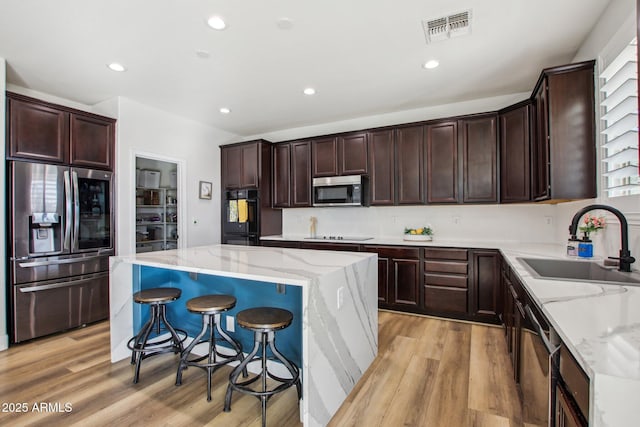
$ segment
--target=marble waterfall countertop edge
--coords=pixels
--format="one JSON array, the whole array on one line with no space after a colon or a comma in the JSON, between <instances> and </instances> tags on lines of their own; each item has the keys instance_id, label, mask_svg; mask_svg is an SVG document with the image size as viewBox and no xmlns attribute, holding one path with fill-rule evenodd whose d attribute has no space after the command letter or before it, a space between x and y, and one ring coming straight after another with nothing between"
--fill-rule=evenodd
<instances>
[{"instance_id":1,"label":"marble waterfall countertop edge","mask_svg":"<svg viewBox=\"0 0 640 427\"><path fill-rule=\"evenodd\" d=\"M363 252L346 252L318 251L313 254L304 250L254 246L224 245L212 245L111 257L113 262L124 262L132 264L244 279L259 281L305 286L313 279L341 269L363 259L377 255Z\"/></svg>"},{"instance_id":2,"label":"marble waterfall countertop edge","mask_svg":"<svg viewBox=\"0 0 640 427\"><path fill-rule=\"evenodd\" d=\"M517 258L524 257L553 258L566 258L566 246L560 244L524 243L509 241L483 241L479 240L451 241L438 239L428 242L413 242L395 238L380 237L364 241L341 241L317 239L308 239L298 236L269 236L262 240L301 241L318 241L332 243L352 243L368 245L394 245L428 247L447 247L493 249L499 250L561 338L569 350L590 378L592 398L590 424L597 427L635 425L637 414L637 400L640 393L640 287L583 282L541 279L534 278ZM634 270L639 268L635 263Z\"/></svg>"}]
</instances>

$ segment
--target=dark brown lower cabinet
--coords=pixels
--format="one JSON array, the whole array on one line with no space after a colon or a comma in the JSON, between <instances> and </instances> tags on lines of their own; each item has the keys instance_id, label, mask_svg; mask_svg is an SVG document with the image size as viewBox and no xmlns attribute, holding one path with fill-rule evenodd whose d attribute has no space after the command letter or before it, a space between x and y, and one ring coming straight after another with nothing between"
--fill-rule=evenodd
<instances>
[{"instance_id":1,"label":"dark brown lower cabinet","mask_svg":"<svg viewBox=\"0 0 640 427\"><path fill-rule=\"evenodd\" d=\"M498 251L492 250L471 250L472 268L472 277L470 281L469 298L469 304L470 314L479 319L484 318L490 322L499 322L498 311L500 295L500 255Z\"/></svg>"},{"instance_id":2,"label":"dark brown lower cabinet","mask_svg":"<svg viewBox=\"0 0 640 427\"><path fill-rule=\"evenodd\" d=\"M359 251L372 252L378 254L378 299L380 308L433 315L492 323L499 323L498 312L505 319L514 318L514 313L501 309L502 305L507 305L505 293L500 294L500 253L495 250L435 247L423 248L412 246L368 245L315 241L301 241L261 240L261 246L344 251Z\"/></svg>"},{"instance_id":3,"label":"dark brown lower cabinet","mask_svg":"<svg viewBox=\"0 0 640 427\"><path fill-rule=\"evenodd\" d=\"M467 249L433 248L424 249L424 308L428 311L438 314L438 313L466 315L468 311L468 274L469 270L468 253Z\"/></svg>"},{"instance_id":4,"label":"dark brown lower cabinet","mask_svg":"<svg viewBox=\"0 0 640 427\"><path fill-rule=\"evenodd\" d=\"M420 308L420 249L388 246L364 246L363 250L367 252L374 252L378 254L378 298L380 307L400 310L415 311Z\"/></svg>"}]
</instances>

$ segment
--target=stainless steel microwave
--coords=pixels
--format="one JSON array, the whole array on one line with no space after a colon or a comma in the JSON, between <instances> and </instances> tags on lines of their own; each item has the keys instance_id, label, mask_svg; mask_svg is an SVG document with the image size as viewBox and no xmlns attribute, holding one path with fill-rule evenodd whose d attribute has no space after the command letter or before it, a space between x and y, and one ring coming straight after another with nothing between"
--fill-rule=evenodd
<instances>
[{"instance_id":1,"label":"stainless steel microwave","mask_svg":"<svg viewBox=\"0 0 640 427\"><path fill-rule=\"evenodd\" d=\"M349 176L325 177L313 179L313 206L319 207L324 206L368 206L367 189L367 178L359 175L353 175Z\"/></svg>"}]
</instances>

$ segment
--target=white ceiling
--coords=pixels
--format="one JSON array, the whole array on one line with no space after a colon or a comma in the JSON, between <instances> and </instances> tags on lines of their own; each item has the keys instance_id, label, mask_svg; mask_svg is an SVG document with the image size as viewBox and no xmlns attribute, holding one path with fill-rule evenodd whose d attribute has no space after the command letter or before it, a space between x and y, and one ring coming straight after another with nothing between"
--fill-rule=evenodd
<instances>
[{"instance_id":1,"label":"white ceiling","mask_svg":"<svg viewBox=\"0 0 640 427\"><path fill-rule=\"evenodd\" d=\"M1 0L0 5L0 56L7 60L7 82L89 105L120 95L243 136L315 124L531 90L542 68L570 62L609 2L605 0L403 0L399 1L381 0L208 0ZM471 9L472 13L472 35L427 45L420 21ZM223 16L229 25L223 32L207 28L205 20L214 13ZM105 65L116 60L128 67L125 73L112 73ZM439 59L441 66L433 70L422 69L421 64L431 58ZM285 16L294 24L290 30L280 30L275 23ZM307 85L316 88L317 94L311 97L301 94ZM224 116L218 112L221 106L232 108L232 113ZM205 60L195 54L199 49L211 53Z\"/></svg>"}]
</instances>

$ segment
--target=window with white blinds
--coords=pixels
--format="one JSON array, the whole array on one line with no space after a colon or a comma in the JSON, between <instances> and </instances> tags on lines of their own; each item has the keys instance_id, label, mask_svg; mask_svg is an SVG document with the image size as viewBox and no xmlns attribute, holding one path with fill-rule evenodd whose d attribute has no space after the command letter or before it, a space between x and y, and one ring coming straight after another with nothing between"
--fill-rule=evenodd
<instances>
[{"instance_id":1,"label":"window with white blinds","mask_svg":"<svg viewBox=\"0 0 640 427\"><path fill-rule=\"evenodd\" d=\"M638 175L639 154L638 149L638 123L637 42L635 38L606 68L601 74L602 110L603 156L603 184L609 198L613 197L640 194L640 183Z\"/></svg>"}]
</instances>

